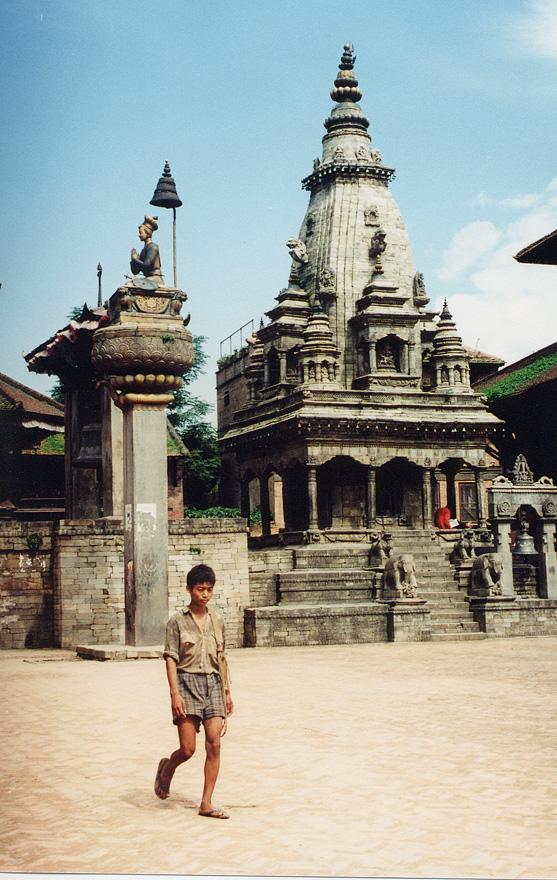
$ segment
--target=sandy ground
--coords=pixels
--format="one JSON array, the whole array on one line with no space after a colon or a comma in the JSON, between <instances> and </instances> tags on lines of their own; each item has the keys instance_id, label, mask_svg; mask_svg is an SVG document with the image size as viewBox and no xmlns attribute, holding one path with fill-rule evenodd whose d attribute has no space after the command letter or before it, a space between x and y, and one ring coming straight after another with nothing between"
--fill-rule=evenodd
<instances>
[{"instance_id":1,"label":"sandy ground","mask_svg":"<svg viewBox=\"0 0 557 880\"><path fill-rule=\"evenodd\" d=\"M557 878L557 637L453 643L383 644L275 649L248 649L229 652L236 709L223 742L222 767L214 801L231 812L229 821L201 818L197 813L202 784L204 750L202 733L193 759L177 771L168 801L156 799L152 787L158 759L175 749L176 733L171 721L163 661L101 662L78 660L68 651L0 652L0 712L1 772L0 871L33 872L451 878Z\"/></svg>"}]
</instances>

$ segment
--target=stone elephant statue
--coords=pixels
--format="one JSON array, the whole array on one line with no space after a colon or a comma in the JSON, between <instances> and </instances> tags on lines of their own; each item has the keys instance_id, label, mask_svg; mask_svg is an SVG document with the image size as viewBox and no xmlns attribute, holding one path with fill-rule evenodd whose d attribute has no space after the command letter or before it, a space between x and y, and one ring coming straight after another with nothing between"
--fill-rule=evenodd
<instances>
[{"instance_id":1,"label":"stone elephant statue","mask_svg":"<svg viewBox=\"0 0 557 880\"><path fill-rule=\"evenodd\" d=\"M398 598L413 598L417 597L417 590L418 586L415 571L415 563L412 554L405 554L392 558L387 558L385 563L384 574L385 595L394 595Z\"/></svg>"},{"instance_id":2,"label":"stone elephant statue","mask_svg":"<svg viewBox=\"0 0 557 880\"><path fill-rule=\"evenodd\" d=\"M482 595L502 595L502 587L500 582L503 569L503 563L501 555L497 553L487 553L478 557L473 560L471 575L471 587L473 592Z\"/></svg>"}]
</instances>

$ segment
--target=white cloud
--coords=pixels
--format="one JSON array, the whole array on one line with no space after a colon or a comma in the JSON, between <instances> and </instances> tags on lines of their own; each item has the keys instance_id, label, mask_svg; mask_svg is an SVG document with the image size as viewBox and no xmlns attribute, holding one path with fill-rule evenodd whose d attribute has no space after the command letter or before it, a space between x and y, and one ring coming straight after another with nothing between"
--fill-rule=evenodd
<instances>
[{"instance_id":1,"label":"white cloud","mask_svg":"<svg viewBox=\"0 0 557 880\"><path fill-rule=\"evenodd\" d=\"M557 267L519 263L512 258L518 251L557 228L557 205L555 197L557 181L553 180L542 192L523 199L523 213L503 223L475 222L456 233L445 255L445 262L438 276L447 283L435 306L441 309L443 297L447 297L450 309L465 344L499 356L508 362L512 362L557 340ZM518 210L518 199L507 199L505 203L514 202L513 207Z\"/></svg>"},{"instance_id":2,"label":"white cloud","mask_svg":"<svg viewBox=\"0 0 557 880\"><path fill-rule=\"evenodd\" d=\"M522 210L533 206L539 200L539 195L535 194L526 194L504 199L501 203L503 207L507 207L513 209Z\"/></svg>"},{"instance_id":3,"label":"white cloud","mask_svg":"<svg viewBox=\"0 0 557 880\"><path fill-rule=\"evenodd\" d=\"M444 263L438 273L441 280L448 281L461 275L472 266L486 253L492 250L500 238L500 233L492 222L486 221L474 221L455 234L449 248L444 254Z\"/></svg>"},{"instance_id":4,"label":"white cloud","mask_svg":"<svg viewBox=\"0 0 557 880\"><path fill-rule=\"evenodd\" d=\"M518 41L521 46L533 55L557 60L557 3L553 0L528 0L527 10L513 21L511 27L512 36Z\"/></svg>"}]
</instances>

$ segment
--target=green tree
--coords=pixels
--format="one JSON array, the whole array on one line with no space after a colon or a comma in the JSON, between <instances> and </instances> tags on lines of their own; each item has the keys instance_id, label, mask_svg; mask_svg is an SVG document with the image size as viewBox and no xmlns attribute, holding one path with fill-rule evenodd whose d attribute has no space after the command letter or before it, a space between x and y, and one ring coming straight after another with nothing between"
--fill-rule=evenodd
<instances>
[{"instance_id":1,"label":"green tree","mask_svg":"<svg viewBox=\"0 0 557 880\"><path fill-rule=\"evenodd\" d=\"M203 347L206 341L206 336L193 336L194 363L191 369L183 378L182 386L174 393L174 400L167 408L167 414L170 421L187 445L182 433L189 428L202 422L211 410L212 405L191 393L189 386L205 372L204 368L207 361L207 356L204 351Z\"/></svg>"}]
</instances>

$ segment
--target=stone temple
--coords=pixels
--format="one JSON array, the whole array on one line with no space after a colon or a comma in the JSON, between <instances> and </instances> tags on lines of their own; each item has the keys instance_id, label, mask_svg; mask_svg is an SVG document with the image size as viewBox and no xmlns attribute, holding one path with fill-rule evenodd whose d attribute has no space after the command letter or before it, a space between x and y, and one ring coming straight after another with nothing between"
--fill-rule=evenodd
<instances>
[{"instance_id":1,"label":"stone temple","mask_svg":"<svg viewBox=\"0 0 557 880\"><path fill-rule=\"evenodd\" d=\"M430 309L422 274L416 269L407 231L389 188L395 170L384 163L369 134L369 121L358 104L362 96L355 77L353 47L346 44L331 94L334 106L325 122L322 154L301 184L309 193L309 204L298 235L286 243L293 260L287 286L245 346L220 362L217 377L219 440L225 471L222 500L248 514L255 497L261 507L262 535L251 547L265 553L266 572L292 568L292 581L300 584L301 569L327 568L331 595L339 596L343 567L366 568L371 545L385 529L396 551L418 553L417 539L431 543L436 508L447 507L457 519L485 527L487 511L487 488L500 471L489 437L499 420L487 410L485 399L472 390L473 383L496 369L501 361L464 347L446 302L440 315ZM285 607L285 602L315 602L324 598L322 571L311 588L289 591L284 573L277 584L261 573L262 591L252 590L253 605L261 618L263 605ZM345 600L372 594L346 593ZM336 564L341 572L336 582L331 573Z\"/></svg>"},{"instance_id":2,"label":"stone temple","mask_svg":"<svg viewBox=\"0 0 557 880\"><path fill-rule=\"evenodd\" d=\"M430 308L422 276L416 269L406 228L388 186L395 170L385 165L368 132L369 122L359 106L361 95L353 70L352 46L346 46L331 96L335 104L325 124L322 158L314 160L313 171L301 184L311 195L299 235L287 243L294 261L287 285L268 314L269 319L241 351L224 361L218 373L218 412L221 452L227 466L226 498L247 513L248 484L256 477L260 482L264 535L270 528L269 476L280 477L285 533L309 532L312 541L331 531L363 530L380 523L392 526L432 526L434 509L447 503L454 514L483 523L485 516L485 481L496 462L488 453L488 437L497 420L470 386L491 365L464 347L446 304L437 323ZM274 478L273 495L280 491Z\"/></svg>"}]
</instances>

